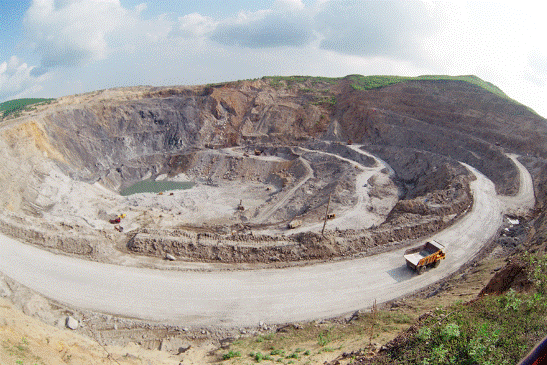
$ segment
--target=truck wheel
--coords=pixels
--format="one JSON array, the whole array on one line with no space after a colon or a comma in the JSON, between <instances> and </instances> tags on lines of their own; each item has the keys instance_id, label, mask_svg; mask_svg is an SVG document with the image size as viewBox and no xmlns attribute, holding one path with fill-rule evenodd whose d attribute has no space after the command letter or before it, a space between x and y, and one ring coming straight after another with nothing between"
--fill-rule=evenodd
<instances>
[{"instance_id":1,"label":"truck wheel","mask_svg":"<svg viewBox=\"0 0 547 365\"><path fill-rule=\"evenodd\" d=\"M436 268L437 267L440 265L440 260L439 260L435 261L435 262L433 266L434 267Z\"/></svg>"},{"instance_id":2,"label":"truck wheel","mask_svg":"<svg viewBox=\"0 0 547 365\"><path fill-rule=\"evenodd\" d=\"M416 269L418 270L416 270L418 275L420 275L425 272L425 266L421 266Z\"/></svg>"}]
</instances>

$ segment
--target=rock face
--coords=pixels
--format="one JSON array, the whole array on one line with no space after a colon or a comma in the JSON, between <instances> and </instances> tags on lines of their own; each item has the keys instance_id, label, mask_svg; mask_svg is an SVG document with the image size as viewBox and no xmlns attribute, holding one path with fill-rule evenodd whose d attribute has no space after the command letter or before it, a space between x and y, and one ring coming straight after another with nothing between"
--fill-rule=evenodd
<instances>
[{"instance_id":1,"label":"rock face","mask_svg":"<svg viewBox=\"0 0 547 365\"><path fill-rule=\"evenodd\" d=\"M0 277L0 297L10 297L12 293L11 289L9 287L2 277L1 275Z\"/></svg>"},{"instance_id":2,"label":"rock face","mask_svg":"<svg viewBox=\"0 0 547 365\"><path fill-rule=\"evenodd\" d=\"M440 227L468 206L465 171L457 161L469 163L492 179L500 193L514 193L518 187L517 172L504 150L547 158L547 122L524 107L467 82L446 80L410 81L371 90L355 88L355 76L340 79L304 78L281 80L267 78L208 86L155 88L147 87L113 89L57 99L38 113L3 122L0 128L0 180L3 190L0 200L0 231L50 248L88 256L100 255L100 244L120 245L129 242L136 251L166 257L165 253L191 252L193 247L164 238L164 248L158 250L157 237L147 238L141 226L124 225L124 233L114 233L103 217L143 203L137 199L123 201L116 192L140 180L162 176L185 176L212 187L222 184L247 184L248 197L259 197L264 203L234 195L235 205L242 200L246 210L235 213L222 202L223 215L211 222L226 231L239 224L245 231L247 224L279 224L286 228L288 222L301 216L321 217L328 195L333 193L333 208L347 208L357 203L355 180L358 172L349 161L355 161L365 167L374 165L374 160L348 147L357 142L392 166L391 177L397 184L401 201L392 212L381 212L388 224L405 224L403 237L418 227ZM162 206L145 206L140 213L140 224L161 230L167 212L185 204L185 199L176 196ZM371 197L380 200L388 194L378 186L371 186ZM230 255L210 249L211 256L242 256L229 245ZM241 147L241 155L219 150L224 147ZM202 187L200 191L212 201L216 199L210 188ZM259 256L275 260L283 256L269 252ZM279 249L289 257L297 257L296 250ZM177 226L189 226L183 215ZM362 245L347 244L351 253ZM339 248L331 247L328 251L340 254ZM309 149L322 150L323 154L313 153ZM385 235L376 238L383 243Z\"/></svg>"},{"instance_id":3,"label":"rock face","mask_svg":"<svg viewBox=\"0 0 547 365\"><path fill-rule=\"evenodd\" d=\"M72 330L76 330L79 326L79 321L74 318L70 316L67 316L66 319L65 323L66 327Z\"/></svg>"},{"instance_id":4,"label":"rock face","mask_svg":"<svg viewBox=\"0 0 547 365\"><path fill-rule=\"evenodd\" d=\"M531 152L530 143L536 148L547 132L537 125L543 121L524 107L502 99L474 85L461 81L418 81L388 86L377 90L354 90L348 85L351 81L343 79L336 85L314 84L313 92L305 89L306 83L288 88L273 88L264 80L232 83L211 87L141 89L132 98L122 99L123 89L104 92L78 98L81 104L62 107L47 115L32 129L41 135L43 149L67 165L73 177L94 181L101 178L111 182L115 189L120 182L140 179L149 172L159 174L168 156L203 147L227 147L260 141L293 144L304 139L329 137L377 146L412 149L440 154L474 165L493 180L501 191L512 192L516 174L496 143L523 153ZM334 105L322 101L328 93L336 101ZM336 126L337 133L328 134L332 126ZM534 151L547 151L544 145Z\"/></svg>"}]
</instances>

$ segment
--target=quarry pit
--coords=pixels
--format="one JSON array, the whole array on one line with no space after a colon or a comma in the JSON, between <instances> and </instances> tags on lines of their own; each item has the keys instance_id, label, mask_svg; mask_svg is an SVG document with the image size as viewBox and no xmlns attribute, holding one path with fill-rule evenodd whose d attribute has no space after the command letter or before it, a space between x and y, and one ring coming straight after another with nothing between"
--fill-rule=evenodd
<instances>
[{"instance_id":1,"label":"quarry pit","mask_svg":"<svg viewBox=\"0 0 547 365\"><path fill-rule=\"evenodd\" d=\"M34 315L51 325L69 312L92 328L110 334L113 315L122 330L115 337L138 341L122 331L152 324L165 328L191 327L197 335L211 328L253 327L258 323L282 323L340 316L373 305L372 300L387 301L413 292L456 272L489 242L503 224L503 214L524 215L534 204L533 174L543 152L533 118L524 107L510 103L467 81L411 81L371 90L359 90L354 75L342 79L304 78L280 80L270 78L202 86L120 88L64 97L0 123L0 180L4 189L0 199L0 232L3 236L1 268L15 304L36 309ZM406 268L401 257L406 247L433 236L447 245L447 258L442 266L419 278ZM159 190L129 194L126 190L140 183L165 187Z\"/></svg>"},{"instance_id":2,"label":"quarry pit","mask_svg":"<svg viewBox=\"0 0 547 365\"><path fill-rule=\"evenodd\" d=\"M3 208L1 229L3 233L46 248L114 264L120 255L137 255L190 262L249 263L274 264L326 259L379 252L394 245L433 233L448 226L466 212L472 202L469 186L470 174L456 159L433 152L354 143L342 133L328 106L312 102L299 105L292 95L267 88L263 81L238 85L229 92L223 87L135 88L116 89L62 98L32 114L4 123L0 129L6 190L0 202ZM119 194L135 184L146 181L158 183L187 184L186 188L133 194Z\"/></svg>"}]
</instances>

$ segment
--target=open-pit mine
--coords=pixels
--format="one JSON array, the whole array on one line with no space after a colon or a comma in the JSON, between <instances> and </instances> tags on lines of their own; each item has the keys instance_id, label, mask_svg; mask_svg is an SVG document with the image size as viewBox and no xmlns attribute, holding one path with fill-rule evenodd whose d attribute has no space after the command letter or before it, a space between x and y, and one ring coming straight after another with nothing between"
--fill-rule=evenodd
<instances>
[{"instance_id":1,"label":"open-pit mine","mask_svg":"<svg viewBox=\"0 0 547 365\"><path fill-rule=\"evenodd\" d=\"M38 312L44 321L54 321L53 309L79 311L81 320L109 315L179 326L247 326L334 317L412 292L456 271L479 252L503 224L503 214L523 215L535 204L531 173L545 152L546 121L525 107L505 97L501 91L475 77L406 78L368 88L367 77L354 75L336 79L305 77L274 77L202 86L119 88L60 98L0 123L0 228L3 251L0 268L13 288L20 285L52 301ZM403 250L432 236L445 245L447 258L440 267L418 277L404 266Z\"/></svg>"}]
</instances>

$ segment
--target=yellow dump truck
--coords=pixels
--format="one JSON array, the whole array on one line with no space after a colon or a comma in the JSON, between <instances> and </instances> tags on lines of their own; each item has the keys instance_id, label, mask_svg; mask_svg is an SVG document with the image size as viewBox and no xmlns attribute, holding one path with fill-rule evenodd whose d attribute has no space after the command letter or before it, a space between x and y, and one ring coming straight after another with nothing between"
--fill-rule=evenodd
<instances>
[{"instance_id":1,"label":"yellow dump truck","mask_svg":"<svg viewBox=\"0 0 547 365\"><path fill-rule=\"evenodd\" d=\"M427 267L437 267L440 263L441 260L445 259L444 246L438 242L433 240L429 240L424 245L406 250L404 256L407 266L417 272L417 274L421 274L425 271Z\"/></svg>"}]
</instances>

